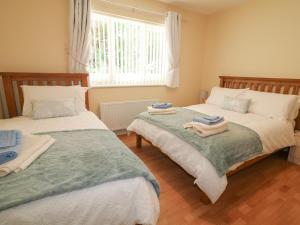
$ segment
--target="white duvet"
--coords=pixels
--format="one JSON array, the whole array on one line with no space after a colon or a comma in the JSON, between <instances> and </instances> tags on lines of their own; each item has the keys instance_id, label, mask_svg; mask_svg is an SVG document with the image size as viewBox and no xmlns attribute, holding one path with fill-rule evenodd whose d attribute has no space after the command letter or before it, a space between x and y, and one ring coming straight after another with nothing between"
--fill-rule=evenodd
<instances>
[{"instance_id":1,"label":"white duvet","mask_svg":"<svg viewBox=\"0 0 300 225\"><path fill-rule=\"evenodd\" d=\"M195 182L201 190L205 192L209 198L214 204L224 191L227 185L227 176L219 177L215 169L209 161L190 145L174 135L163 129L153 125L143 120L137 119L128 127L128 131L132 131L143 136L155 146L156 146L191 175L196 178ZM245 126L255 131L259 136L263 145L263 154L267 154L284 147L295 145L294 134L294 130L291 122L273 119L271 119L251 113L243 114L230 111L224 110L217 106L206 104L201 104L185 107L189 109L211 115L215 115L224 116L226 120ZM242 163L233 166L231 169L234 169Z\"/></svg>"},{"instance_id":2,"label":"white duvet","mask_svg":"<svg viewBox=\"0 0 300 225\"><path fill-rule=\"evenodd\" d=\"M70 192L55 196L45 198L5 210L0 213L0 225L40 225L42 224L53 225L128 225L139 224L152 225L156 224L159 213L159 204L157 196L151 184L142 177L109 182L96 186ZM0 129L18 129L25 133L31 133L57 131L85 129L108 129L92 112L83 112L79 116L36 120L25 117L21 117L5 120L0 120Z\"/></svg>"}]
</instances>

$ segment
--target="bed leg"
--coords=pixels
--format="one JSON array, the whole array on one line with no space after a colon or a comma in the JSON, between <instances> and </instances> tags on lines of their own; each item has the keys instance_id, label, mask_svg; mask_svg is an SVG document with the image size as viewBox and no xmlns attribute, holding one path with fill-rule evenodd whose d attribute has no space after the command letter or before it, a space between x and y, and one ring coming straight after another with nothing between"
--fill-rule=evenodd
<instances>
[{"instance_id":1,"label":"bed leg","mask_svg":"<svg viewBox=\"0 0 300 225\"><path fill-rule=\"evenodd\" d=\"M208 205L212 204L211 200L207 197L207 195L203 192L202 194L201 192L200 200L204 205Z\"/></svg>"},{"instance_id":2,"label":"bed leg","mask_svg":"<svg viewBox=\"0 0 300 225\"><path fill-rule=\"evenodd\" d=\"M285 156L284 154L285 160L289 161L288 160L289 154L291 150L290 151L291 148L292 147L288 148L285 150Z\"/></svg>"},{"instance_id":3,"label":"bed leg","mask_svg":"<svg viewBox=\"0 0 300 225\"><path fill-rule=\"evenodd\" d=\"M137 134L136 135L136 146L137 148L141 148L142 146L142 136Z\"/></svg>"}]
</instances>

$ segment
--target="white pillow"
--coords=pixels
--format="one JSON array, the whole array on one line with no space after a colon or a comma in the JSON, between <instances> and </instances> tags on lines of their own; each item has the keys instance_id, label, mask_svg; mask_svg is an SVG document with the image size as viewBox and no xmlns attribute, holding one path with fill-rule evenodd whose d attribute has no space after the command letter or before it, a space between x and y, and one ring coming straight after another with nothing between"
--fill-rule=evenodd
<instances>
[{"instance_id":1,"label":"white pillow","mask_svg":"<svg viewBox=\"0 0 300 225\"><path fill-rule=\"evenodd\" d=\"M291 112L290 117L289 115L289 120L294 121L297 117L299 113L300 105L300 96L297 96L297 100L295 105L292 111Z\"/></svg>"},{"instance_id":2,"label":"white pillow","mask_svg":"<svg viewBox=\"0 0 300 225\"><path fill-rule=\"evenodd\" d=\"M23 113L22 111L23 116L27 116L31 117L32 115L32 101L37 100L57 100L64 99L75 98L75 104L76 112L78 113L84 111L86 111L85 104L85 94L87 90L87 88L86 87L76 86L34 86L22 85L23 94L24 98Z\"/></svg>"},{"instance_id":3,"label":"white pillow","mask_svg":"<svg viewBox=\"0 0 300 225\"><path fill-rule=\"evenodd\" d=\"M297 96L293 95L289 95L263 92L249 90L245 92L239 97L251 99L251 103L248 112L264 116L271 118L274 118L288 120L295 109L295 105L297 101Z\"/></svg>"},{"instance_id":4,"label":"white pillow","mask_svg":"<svg viewBox=\"0 0 300 225\"><path fill-rule=\"evenodd\" d=\"M207 105L208 104L216 105L222 107L225 96L232 97L238 97L243 93L249 89L234 89L217 87L213 87L211 91L210 95L206 101Z\"/></svg>"},{"instance_id":5,"label":"white pillow","mask_svg":"<svg viewBox=\"0 0 300 225\"><path fill-rule=\"evenodd\" d=\"M224 99L223 103L222 108L223 109L236 112L243 113L243 114L247 113L251 102L251 101L252 100L248 99L233 97L225 96Z\"/></svg>"},{"instance_id":6,"label":"white pillow","mask_svg":"<svg viewBox=\"0 0 300 225\"><path fill-rule=\"evenodd\" d=\"M40 119L53 118L60 117L73 116L77 115L75 104L75 98L71 99L59 100L36 100L32 101L33 109L33 119Z\"/></svg>"}]
</instances>

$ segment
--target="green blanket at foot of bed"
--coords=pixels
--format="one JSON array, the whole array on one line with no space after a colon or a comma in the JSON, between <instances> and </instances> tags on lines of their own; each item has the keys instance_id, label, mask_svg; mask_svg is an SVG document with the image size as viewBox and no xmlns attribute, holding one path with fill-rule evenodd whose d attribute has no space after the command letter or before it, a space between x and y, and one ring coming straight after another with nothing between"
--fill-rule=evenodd
<instances>
[{"instance_id":1,"label":"green blanket at foot of bed","mask_svg":"<svg viewBox=\"0 0 300 225\"><path fill-rule=\"evenodd\" d=\"M0 210L2 210L42 198L93 186L106 182L137 177L142 177L151 182L157 194L159 195L159 185L155 178L141 160L130 151L116 136L113 132L106 130L81 130L76 131L54 132L47 133L57 140L50 148L27 169L17 174L13 173L5 177L0 178Z\"/></svg>"},{"instance_id":2,"label":"green blanket at foot of bed","mask_svg":"<svg viewBox=\"0 0 300 225\"><path fill-rule=\"evenodd\" d=\"M222 176L228 172L229 168L235 164L246 160L262 152L263 147L260 138L256 132L244 126L232 122L228 122L228 131L218 134L203 138L198 135L194 132L184 129L183 125L188 122L192 121L194 116L204 115L198 112L183 108L176 108L176 114L160 115L151 115L147 112L144 112L138 115L136 118L144 120L173 134L192 146L211 162L215 168L219 176Z\"/></svg>"}]
</instances>

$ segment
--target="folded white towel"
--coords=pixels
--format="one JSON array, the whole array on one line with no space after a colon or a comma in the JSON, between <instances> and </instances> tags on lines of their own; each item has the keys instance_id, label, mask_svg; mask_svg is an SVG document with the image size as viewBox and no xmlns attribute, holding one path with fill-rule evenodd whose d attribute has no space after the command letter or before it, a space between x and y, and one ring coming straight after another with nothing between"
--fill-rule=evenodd
<instances>
[{"instance_id":1,"label":"folded white towel","mask_svg":"<svg viewBox=\"0 0 300 225\"><path fill-rule=\"evenodd\" d=\"M51 136L47 135L26 135L23 137L23 141L21 149L17 158L13 160L3 164L0 167L0 177L6 176L7 175L12 172L16 172L17 173L23 170L24 170L35 160L49 148L55 141Z\"/></svg>"},{"instance_id":2,"label":"folded white towel","mask_svg":"<svg viewBox=\"0 0 300 225\"><path fill-rule=\"evenodd\" d=\"M187 129L191 130L195 132L200 136L202 137L206 137L217 134L221 133L227 130L228 129L227 122L223 123L222 121L222 125L213 125L215 126L212 130L211 128L207 129L207 126L211 127L211 126L196 122L192 122L184 124L184 128Z\"/></svg>"},{"instance_id":3,"label":"folded white towel","mask_svg":"<svg viewBox=\"0 0 300 225\"><path fill-rule=\"evenodd\" d=\"M176 112L175 108L171 107L166 109L158 109L151 107L153 106L148 106L148 113L152 115L161 115L168 114L172 114L176 113Z\"/></svg>"},{"instance_id":4,"label":"folded white towel","mask_svg":"<svg viewBox=\"0 0 300 225\"><path fill-rule=\"evenodd\" d=\"M221 128L225 126L227 127L227 121L225 120L217 124L211 125L204 124L199 122L195 122L193 121L185 124L184 126L185 126L189 127L194 126L202 130L212 131L213 130Z\"/></svg>"},{"instance_id":5,"label":"folded white towel","mask_svg":"<svg viewBox=\"0 0 300 225\"><path fill-rule=\"evenodd\" d=\"M149 114L154 115L163 115L172 114L176 114L176 111L171 111L167 112L149 112Z\"/></svg>"}]
</instances>

